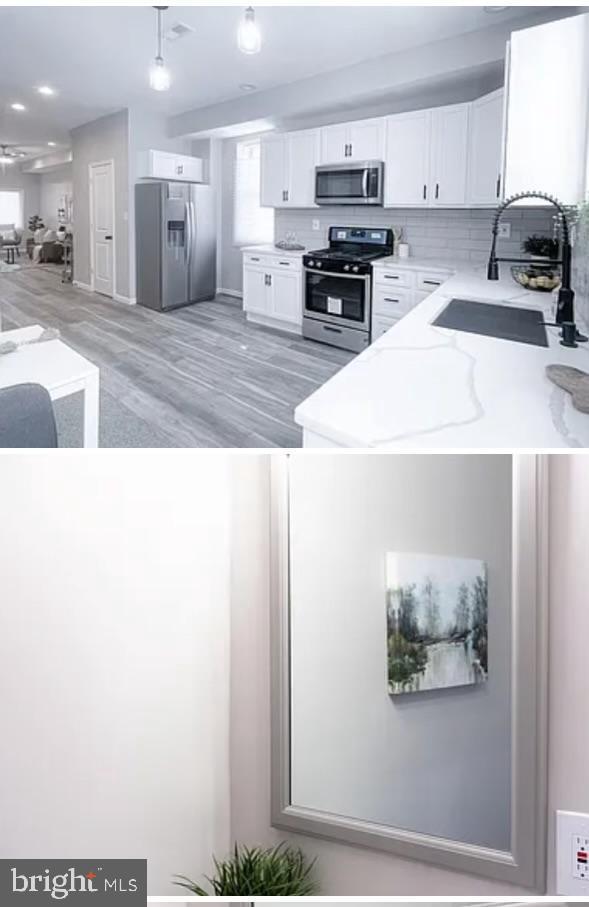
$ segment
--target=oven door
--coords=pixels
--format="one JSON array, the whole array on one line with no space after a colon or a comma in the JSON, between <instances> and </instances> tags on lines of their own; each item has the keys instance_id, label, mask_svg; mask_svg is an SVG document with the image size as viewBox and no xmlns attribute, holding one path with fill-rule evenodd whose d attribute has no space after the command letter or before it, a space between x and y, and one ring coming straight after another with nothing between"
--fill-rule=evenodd
<instances>
[{"instance_id":1,"label":"oven door","mask_svg":"<svg viewBox=\"0 0 589 907\"><path fill-rule=\"evenodd\" d=\"M315 202L320 205L335 204L342 205L346 204L355 205L383 205L383 163L379 161L368 161L352 164L330 165L321 166L316 168L315 192Z\"/></svg>"},{"instance_id":2,"label":"oven door","mask_svg":"<svg viewBox=\"0 0 589 907\"><path fill-rule=\"evenodd\" d=\"M319 320L369 332L370 322L371 276L355 276L324 272L320 273L305 269L305 316Z\"/></svg>"}]
</instances>

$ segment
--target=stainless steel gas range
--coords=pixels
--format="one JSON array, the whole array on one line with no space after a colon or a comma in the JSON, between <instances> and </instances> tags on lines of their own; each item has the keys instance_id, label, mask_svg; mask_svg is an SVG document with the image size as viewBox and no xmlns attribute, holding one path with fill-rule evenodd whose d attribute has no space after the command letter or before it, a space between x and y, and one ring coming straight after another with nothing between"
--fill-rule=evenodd
<instances>
[{"instance_id":1,"label":"stainless steel gas range","mask_svg":"<svg viewBox=\"0 0 589 907\"><path fill-rule=\"evenodd\" d=\"M394 238L391 230L377 228L333 227L329 228L329 248L309 252L303 256L305 279L303 325L303 336L324 343L357 352L362 350L370 344L371 317L372 261L393 254Z\"/></svg>"}]
</instances>

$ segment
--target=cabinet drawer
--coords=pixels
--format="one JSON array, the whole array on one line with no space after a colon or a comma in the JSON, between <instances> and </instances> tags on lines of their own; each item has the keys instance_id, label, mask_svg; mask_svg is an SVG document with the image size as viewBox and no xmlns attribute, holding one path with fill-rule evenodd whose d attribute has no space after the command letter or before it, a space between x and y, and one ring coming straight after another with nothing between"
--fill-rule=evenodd
<instances>
[{"instance_id":1,"label":"cabinet drawer","mask_svg":"<svg viewBox=\"0 0 589 907\"><path fill-rule=\"evenodd\" d=\"M271 261L271 266L283 270L302 270L302 259L291 258L274 256Z\"/></svg>"},{"instance_id":2,"label":"cabinet drawer","mask_svg":"<svg viewBox=\"0 0 589 907\"><path fill-rule=\"evenodd\" d=\"M407 314L414 306L413 291L409 289L393 287L383 287L379 285L374 287L373 292L373 311L375 315L391 318L397 318Z\"/></svg>"},{"instance_id":3,"label":"cabinet drawer","mask_svg":"<svg viewBox=\"0 0 589 907\"><path fill-rule=\"evenodd\" d=\"M243 265L251 265L255 267L262 267L267 268L272 266L274 262L272 256L253 253L244 253L243 258Z\"/></svg>"},{"instance_id":4,"label":"cabinet drawer","mask_svg":"<svg viewBox=\"0 0 589 907\"><path fill-rule=\"evenodd\" d=\"M372 322L372 326L371 339L373 342L388 331L392 327L401 319L385 317L380 315L373 315Z\"/></svg>"},{"instance_id":5,"label":"cabinet drawer","mask_svg":"<svg viewBox=\"0 0 589 907\"><path fill-rule=\"evenodd\" d=\"M428 293L432 293L440 286L451 276L451 272L435 271L417 271L417 289Z\"/></svg>"},{"instance_id":6,"label":"cabinet drawer","mask_svg":"<svg viewBox=\"0 0 589 907\"><path fill-rule=\"evenodd\" d=\"M415 285L415 271L392 268L374 268L373 272L375 284L380 286L413 288Z\"/></svg>"}]
</instances>

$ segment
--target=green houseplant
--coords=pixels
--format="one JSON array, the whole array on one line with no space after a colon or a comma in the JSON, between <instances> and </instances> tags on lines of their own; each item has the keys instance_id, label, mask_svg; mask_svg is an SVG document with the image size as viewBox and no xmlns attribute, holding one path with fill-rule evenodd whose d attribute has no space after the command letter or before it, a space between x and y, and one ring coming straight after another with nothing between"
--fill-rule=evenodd
<instances>
[{"instance_id":1,"label":"green houseplant","mask_svg":"<svg viewBox=\"0 0 589 907\"><path fill-rule=\"evenodd\" d=\"M522 250L526 253L538 258L556 259L558 254L558 244L557 240L550 237L538 235L530 235L522 244Z\"/></svg>"},{"instance_id":2,"label":"green houseplant","mask_svg":"<svg viewBox=\"0 0 589 907\"><path fill-rule=\"evenodd\" d=\"M214 859L215 873L213 877L205 877L211 888L210 892L203 888L196 882L182 875L175 875L175 884L199 896L297 896L304 897L317 893L317 886L312 874L315 861L309 862L302 850L290 846L283 842L274 847L264 849L260 847L251 848L235 844L232 855L224 860Z\"/></svg>"}]
</instances>

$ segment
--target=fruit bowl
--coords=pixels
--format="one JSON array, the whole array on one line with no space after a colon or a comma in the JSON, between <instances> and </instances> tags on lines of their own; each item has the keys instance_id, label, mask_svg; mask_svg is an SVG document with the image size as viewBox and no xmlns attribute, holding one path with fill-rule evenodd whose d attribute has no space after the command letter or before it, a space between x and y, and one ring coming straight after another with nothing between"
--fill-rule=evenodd
<instances>
[{"instance_id":1,"label":"fruit bowl","mask_svg":"<svg viewBox=\"0 0 589 907\"><path fill-rule=\"evenodd\" d=\"M543 292L551 292L560 285L561 279L558 269L549 264L529 263L531 264L513 265L510 270L514 279L523 289Z\"/></svg>"}]
</instances>

